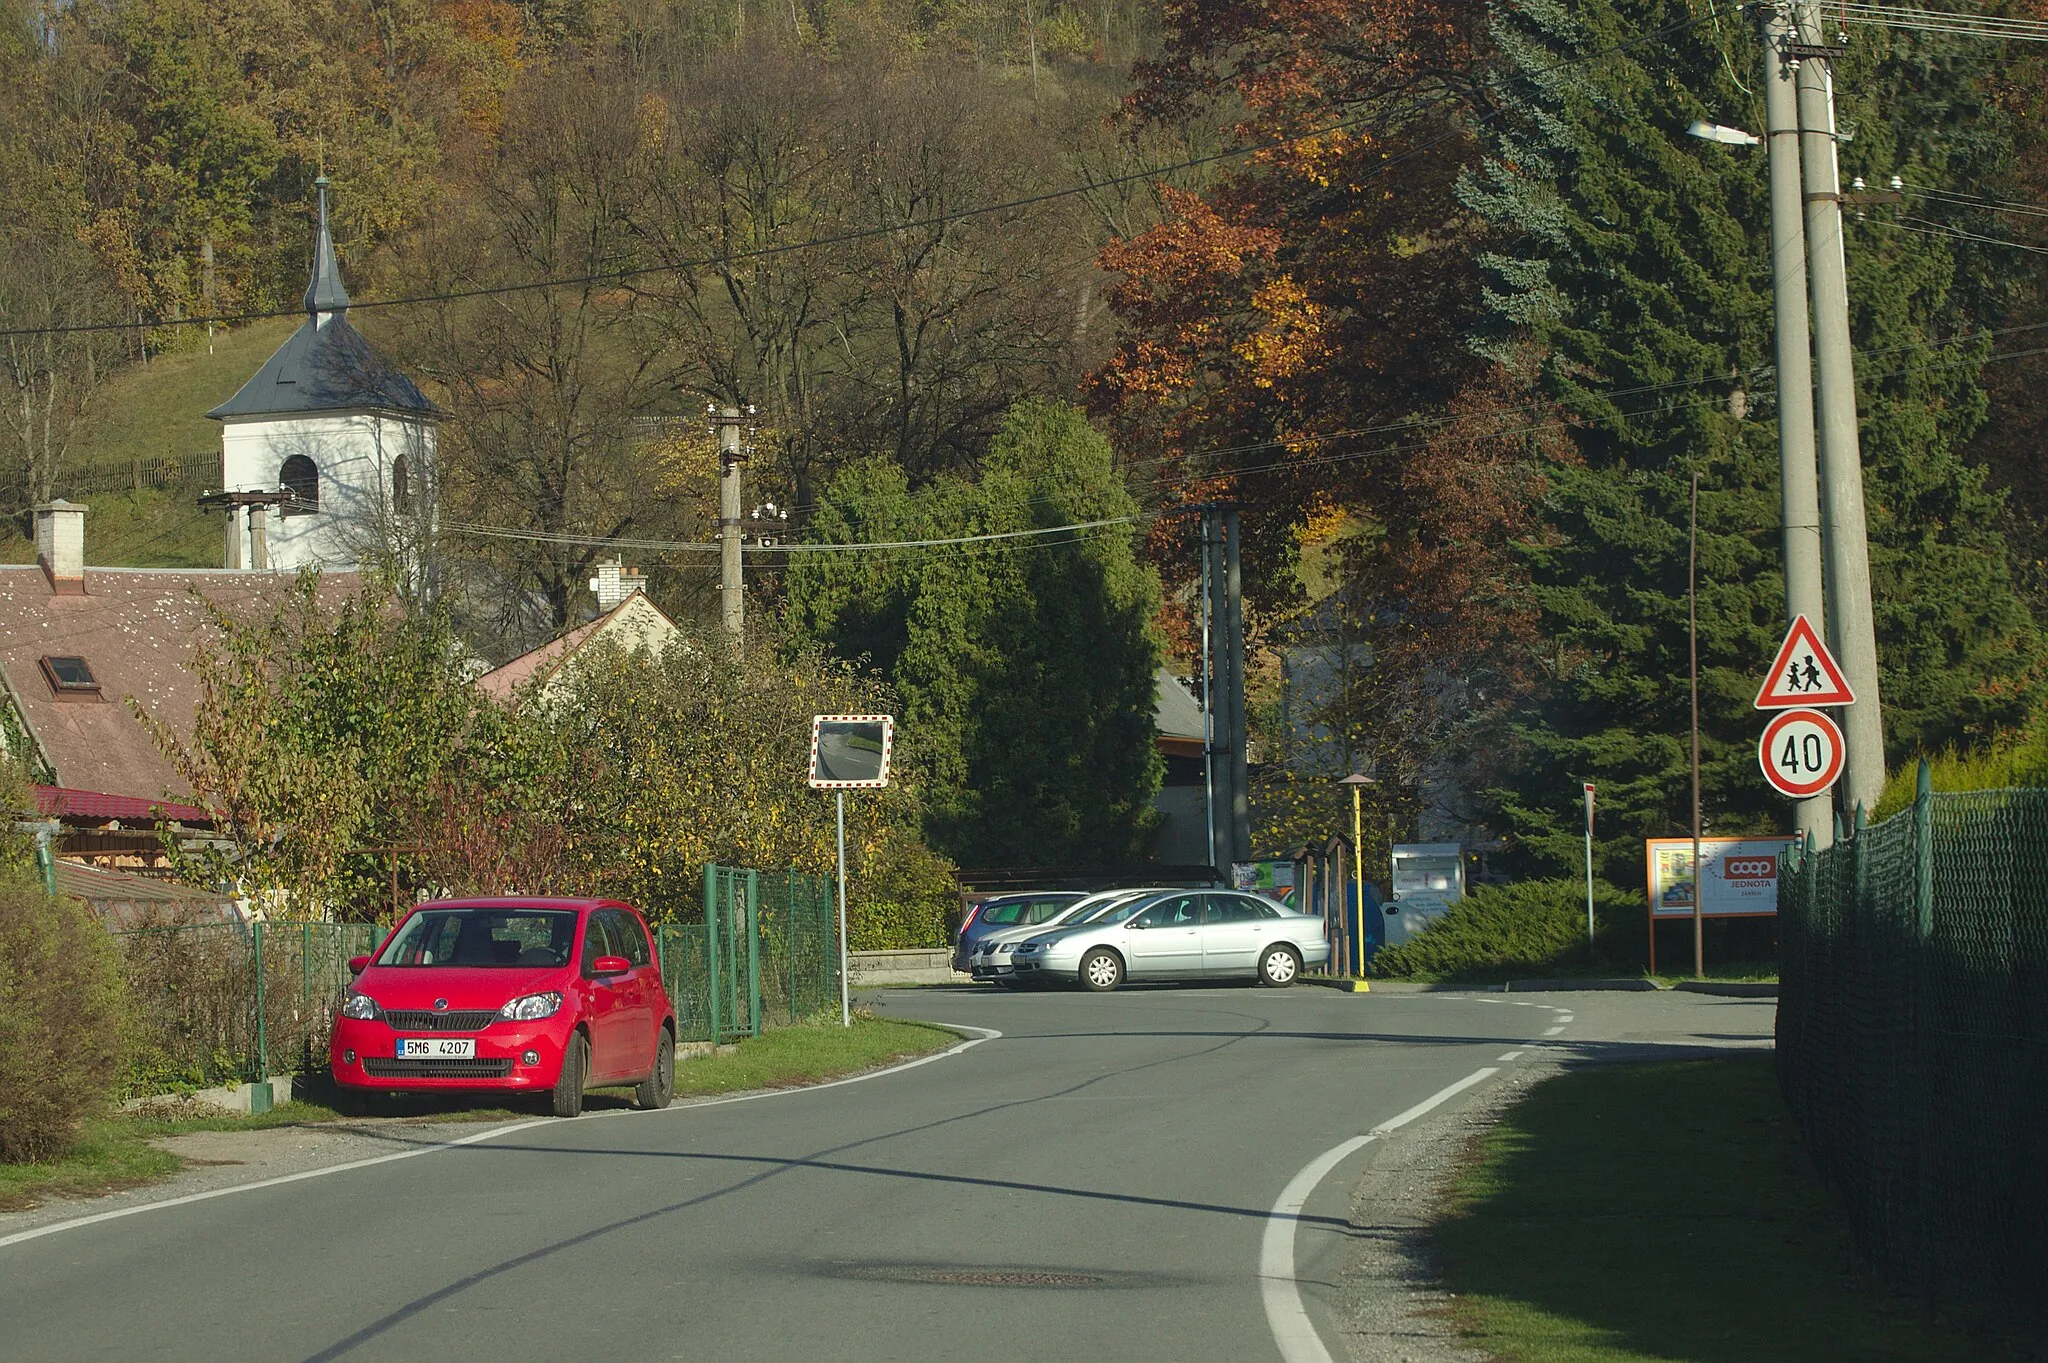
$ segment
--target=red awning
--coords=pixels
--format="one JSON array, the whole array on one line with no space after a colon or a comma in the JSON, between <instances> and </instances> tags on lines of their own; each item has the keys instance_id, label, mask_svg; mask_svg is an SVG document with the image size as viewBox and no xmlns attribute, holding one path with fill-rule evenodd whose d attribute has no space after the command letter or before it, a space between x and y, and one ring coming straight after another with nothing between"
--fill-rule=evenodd
<instances>
[{"instance_id":1,"label":"red awning","mask_svg":"<svg viewBox=\"0 0 2048 1363\"><path fill-rule=\"evenodd\" d=\"M213 820L206 809L188 804L36 784L34 790L39 811L48 817L141 824L153 824L160 818L184 824L210 824Z\"/></svg>"}]
</instances>

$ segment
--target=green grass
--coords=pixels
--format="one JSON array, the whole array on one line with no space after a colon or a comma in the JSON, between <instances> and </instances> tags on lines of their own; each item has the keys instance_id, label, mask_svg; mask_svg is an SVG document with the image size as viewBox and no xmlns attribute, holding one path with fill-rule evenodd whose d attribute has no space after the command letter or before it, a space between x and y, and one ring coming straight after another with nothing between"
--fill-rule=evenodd
<instances>
[{"instance_id":1,"label":"green grass","mask_svg":"<svg viewBox=\"0 0 2048 1363\"><path fill-rule=\"evenodd\" d=\"M1446 1285L1456 1296L1448 1314L1466 1337L1496 1358L1521 1363L1759 1363L1843 1359L1888 1363L2020 1357L2001 1342L1931 1321L1855 1273L1847 1230L1833 1197L1815 1178L1777 1091L1770 1055L1587 1070L1543 1082L1485 1139L1456 1184L1449 1211L1432 1232Z\"/></svg>"},{"instance_id":2,"label":"green grass","mask_svg":"<svg viewBox=\"0 0 2048 1363\"><path fill-rule=\"evenodd\" d=\"M278 319L215 334L213 353L208 355L203 333L190 335L180 349L125 368L104 383L75 438L65 467L73 475L104 468L127 469L132 460L218 452L221 428L203 414L232 395L298 325L294 319ZM71 499L87 504L87 561L92 566L175 567L220 567L222 558L220 517L195 507L196 489L79 493ZM0 563L33 563L35 550L23 524L11 523L0 529Z\"/></svg>"},{"instance_id":3,"label":"green grass","mask_svg":"<svg viewBox=\"0 0 2048 1363\"><path fill-rule=\"evenodd\" d=\"M93 1196L158 1181L179 1171L181 1159L148 1143L159 1138L198 1132L247 1131L355 1120L322 1103L295 1101L254 1116L224 1112L200 1116L120 1114L88 1122L75 1146L61 1158L43 1163L0 1164L0 1211L21 1210L53 1197ZM850 1030L833 1023L782 1028L739 1042L737 1052L679 1063L676 1088L678 1097L714 1095L755 1089L792 1087L867 1070L890 1062L942 1049L961 1040L956 1033L930 1025L858 1017ZM383 1113L416 1122L514 1120L534 1116L535 1108L519 1110L452 1097L407 1096L387 1101ZM623 1102L616 1091L600 1091L593 1108Z\"/></svg>"},{"instance_id":4,"label":"green grass","mask_svg":"<svg viewBox=\"0 0 2048 1363\"><path fill-rule=\"evenodd\" d=\"M959 1034L927 1024L857 1017L851 1029L832 1023L772 1029L760 1037L741 1041L735 1054L685 1061L677 1066L676 1091L679 1097L711 1095L764 1088L789 1087L853 1073L958 1044Z\"/></svg>"}]
</instances>

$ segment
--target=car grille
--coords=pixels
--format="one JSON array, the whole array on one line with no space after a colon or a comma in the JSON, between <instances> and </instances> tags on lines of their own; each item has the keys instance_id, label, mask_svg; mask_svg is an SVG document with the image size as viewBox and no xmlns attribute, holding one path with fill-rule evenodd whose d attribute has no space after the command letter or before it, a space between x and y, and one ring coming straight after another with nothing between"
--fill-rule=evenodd
<instances>
[{"instance_id":1,"label":"car grille","mask_svg":"<svg viewBox=\"0 0 2048 1363\"><path fill-rule=\"evenodd\" d=\"M460 1032L479 1031L489 1026L498 1016L495 1010L476 1010L435 1012L427 1010L384 1010L383 1017L393 1030L410 1031Z\"/></svg>"},{"instance_id":2,"label":"car grille","mask_svg":"<svg viewBox=\"0 0 2048 1363\"><path fill-rule=\"evenodd\" d=\"M512 1061L507 1058L448 1059L401 1059L386 1057L365 1057L363 1062L366 1073L374 1078L491 1078L507 1076L512 1068Z\"/></svg>"}]
</instances>

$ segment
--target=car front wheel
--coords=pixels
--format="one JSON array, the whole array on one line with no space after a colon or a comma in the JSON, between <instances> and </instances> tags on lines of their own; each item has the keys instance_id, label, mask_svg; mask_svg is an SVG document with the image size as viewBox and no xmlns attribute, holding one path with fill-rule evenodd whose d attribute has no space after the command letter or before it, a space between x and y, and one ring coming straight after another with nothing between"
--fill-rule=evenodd
<instances>
[{"instance_id":1,"label":"car front wheel","mask_svg":"<svg viewBox=\"0 0 2048 1363\"><path fill-rule=\"evenodd\" d=\"M634 1098L636 1106L643 1110L656 1110L667 1108L674 1095L675 1038L665 1025L658 1034L657 1053L653 1070L636 1088Z\"/></svg>"},{"instance_id":2,"label":"car front wheel","mask_svg":"<svg viewBox=\"0 0 2048 1363\"><path fill-rule=\"evenodd\" d=\"M1262 986L1277 988L1290 986L1301 973L1301 960L1290 946L1279 945L1270 948L1261 956L1258 967L1258 980Z\"/></svg>"},{"instance_id":3,"label":"car front wheel","mask_svg":"<svg viewBox=\"0 0 2048 1363\"><path fill-rule=\"evenodd\" d=\"M1122 982L1124 971L1123 963L1116 953L1106 948L1098 948L1086 955L1080 963L1079 977L1083 986L1092 992L1107 992L1115 990Z\"/></svg>"},{"instance_id":4,"label":"car front wheel","mask_svg":"<svg viewBox=\"0 0 2048 1363\"><path fill-rule=\"evenodd\" d=\"M582 1111L586 1076L588 1071L589 1040L580 1032L573 1034L565 1052L557 1083L549 1092L550 1111L556 1117L577 1117Z\"/></svg>"}]
</instances>

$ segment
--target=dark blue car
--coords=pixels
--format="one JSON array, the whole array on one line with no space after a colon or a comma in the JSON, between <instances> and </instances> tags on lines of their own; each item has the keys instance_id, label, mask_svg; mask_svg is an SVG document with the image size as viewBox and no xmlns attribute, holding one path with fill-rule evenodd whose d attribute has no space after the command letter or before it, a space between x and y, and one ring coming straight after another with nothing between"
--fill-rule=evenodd
<instances>
[{"instance_id":1,"label":"dark blue car","mask_svg":"<svg viewBox=\"0 0 2048 1363\"><path fill-rule=\"evenodd\" d=\"M993 896L972 908L962 925L953 958L954 969L963 972L970 971L972 954L982 938L990 932L1005 928L1030 926L1045 922L1070 905L1085 897L1082 891L1031 891Z\"/></svg>"}]
</instances>

